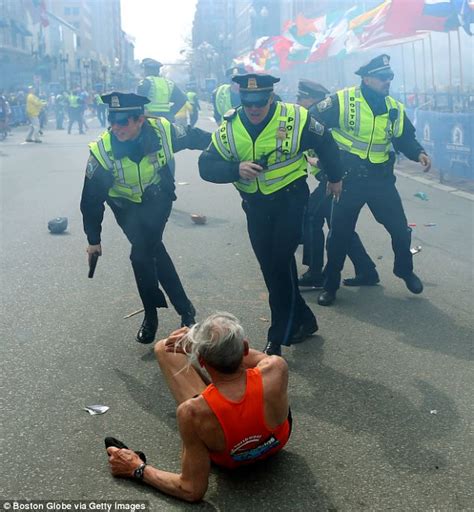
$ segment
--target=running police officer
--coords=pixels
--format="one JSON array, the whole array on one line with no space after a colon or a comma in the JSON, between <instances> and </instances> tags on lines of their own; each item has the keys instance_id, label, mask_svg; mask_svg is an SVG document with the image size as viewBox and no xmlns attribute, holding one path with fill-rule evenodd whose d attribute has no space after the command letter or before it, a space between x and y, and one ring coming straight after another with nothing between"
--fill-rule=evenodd
<instances>
[{"instance_id":1,"label":"running police officer","mask_svg":"<svg viewBox=\"0 0 474 512\"><path fill-rule=\"evenodd\" d=\"M246 72L245 67L237 66L227 70L225 74L230 83L224 83L220 85L213 91L212 98L214 117L218 125L222 122L224 114L232 108L237 108L240 104L240 99L238 83L232 80L233 77L240 74L245 74Z\"/></svg>"},{"instance_id":2,"label":"running police officer","mask_svg":"<svg viewBox=\"0 0 474 512\"><path fill-rule=\"evenodd\" d=\"M309 267L298 281L300 287L322 288L324 280L323 273L325 238L323 228L325 220L330 228L332 197L327 194L327 178L325 173L318 164L313 152L309 149L307 156L310 171L319 182L318 186L311 194L308 201L308 206L305 216L303 239L303 263ZM378 275L375 269L375 265L367 253L358 235L355 231L348 251L348 255L354 265L356 277L343 280L346 286L376 285L379 281ZM298 84L297 103L308 109L311 115L315 115L316 104L324 99L329 92L325 87L318 83L309 80L301 79Z\"/></svg>"},{"instance_id":3,"label":"running police officer","mask_svg":"<svg viewBox=\"0 0 474 512\"><path fill-rule=\"evenodd\" d=\"M341 155L345 171L342 194L338 202L334 202L331 229L328 240L324 290L318 299L319 305L328 306L334 302L340 282L340 275L353 235L360 209L367 203L376 220L384 226L391 236L395 258L393 270L395 275L404 280L407 287L412 293L418 294L423 291L422 281L413 272L412 255L410 251L411 233L395 183L395 177L393 171L395 155L391 150L391 146L411 160L419 162L427 173L431 165L430 159L416 139L414 127L407 117L403 104L389 96L390 83L394 76L388 55L383 54L375 58L355 73L362 77L362 85L341 90L317 105L317 118L328 128L332 128L332 134L342 151Z\"/></svg>"},{"instance_id":4,"label":"running police officer","mask_svg":"<svg viewBox=\"0 0 474 512\"><path fill-rule=\"evenodd\" d=\"M182 326L194 324L195 309L184 290L173 263L162 241L163 232L172 208L172 202L176 199L174 181L169 166L174 157L174 153L184 149L204 149L210 143L210 134L201 130L175 126L163 118L145 119L143 106L149 102L147 98L131 93L112 92L101 97L108 106L110 127L97 141L90 144L90 155L87 166L81 201L84 228L89 244L87 251L90 260L94 253L102 255L101 230L105 202L110 206L118 223L131 243L130 257L139 293L145 312L144 320L136 338L139 343L150 343L154 340L158 324L157 307L167 307L166 299L159 287L160 283L180 317Z\"/></svg>"},{"instance_id":5,"label":"running police officer","mask_svg":"<svg viewBox=\"0 0 474 512\"><path fill-rule=\"evenodd\" d=\"M147 58L142 61L145 77L139 84L137 88L137 94L147 97L151 102L144 108L147 115L155 117L165 117L169 122L174 122L174 116L186 103L187 97L173 81L160 76L161 63L151 58Z\"/></svg>"},{"instance_id":6,"label":"running police officer","mask_svg":"<svg viewBox=\"0 0 474 512\"><path fill-rule=\"evenodd\" d=\"M342 172L337 145L322 125L310 117L307 110L297 105L278 102L274 102L273 84L280 80L270 75L248 74L233 77L234 81L240 85L241 106L225 115L222 125L212 136L212 143L199 159L199 168L202 179L217 183L233 183L243 198L242 205L247 218L249 236L254 251L260 265L269 294L271 321L265 352L271 355L281 355L281 346L300 342L318 330L316 318L303 299L298 289L296 267L294 254L301 237L303 217L309 194L304 150L315 149L327 173L329 192L336 196L340 193Z\"/></svg>"}]
</instances>

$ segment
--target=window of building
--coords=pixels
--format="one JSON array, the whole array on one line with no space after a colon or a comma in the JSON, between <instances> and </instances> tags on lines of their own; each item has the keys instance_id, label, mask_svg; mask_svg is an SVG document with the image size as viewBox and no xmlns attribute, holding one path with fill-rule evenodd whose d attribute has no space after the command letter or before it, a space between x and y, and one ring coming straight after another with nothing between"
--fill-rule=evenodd
<instances>
[{"instance_id":1,"label":"window of building","mask_svg":"<svg viewBox=\"0 0 474 512\"><path fill-rule=\"evenodd\" d=\"M80 12L79 7L75 7L73 8L72 9L72 14L76 16L78 16Z\"/></svg>"},{"instance_id":2,"label":"window of building","mask_svg":"<svg viewBox=\"0 0 474 512\"><path fill-rule=\"evenodd\" d=\"M64 9L64 13L65 15L69 15L71 14L71 10L70 7L65 7Z\"/></svg>"}]
</instances>

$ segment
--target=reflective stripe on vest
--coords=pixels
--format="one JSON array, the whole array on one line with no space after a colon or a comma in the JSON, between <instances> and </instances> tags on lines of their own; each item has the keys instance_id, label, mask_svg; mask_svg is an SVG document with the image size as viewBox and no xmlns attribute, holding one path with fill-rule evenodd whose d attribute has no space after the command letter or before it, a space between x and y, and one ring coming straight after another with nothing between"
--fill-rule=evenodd
<instances>
[{"instance_id":1,"label":"reflective stripe on vest","mask_svg":"<svg viewBox=\"0 0 474 512\"><path fill-rule=\"evenodd\" d=\"M239 114L223 122L219 128L212 136L213 143L218 152L225 160L237 162L248 161L256 161L264 155L268 155L268 167L254 180L247 180L241 179L234 183L237 189L247 193L255 193L258 189L265 195L273 193L283 188L295 180L306 175L306 159L300 149L301 136L308 116L308 111L296 105L277 102L275 111L272 118L254 142L242 123Z\"/></svg>"},{"instance_id":2,"label":"reflective stripe on vest","mask_svg":"<svg viewBox=\"0 0 474 512\"><path fill-rule=\"evenodd\" d=\"M120 159L115 159L112 150L110 131L105 132L98 141L89 144L90 151L101 165L105 169L113 173L114 179L113 185L109 190L109 196L124 198L136 203L141 203L144 190L151 184L158 184L161 179L159 170L173 159L170 124L165 118L147 120L152 126L160 140L161 147L159 151L144 156L138 165L127 157Z\"/></svg>"},{"instance_id":3,"label":"reflective stripe on vest","mask_svg":"<svg viewBox=\"0 0 474 512\"><path fill-rule=\"evenodd\" d=\"M381 115L374 116L372 110L361 92L360 87L351 87L337 92L339 103L339 127L331 129L333 137L341 149L356 155L373 163L382 163L388 161L392 139L403 135L404 106L388 95L386 98L387 112ZM391 122L389 113L392 109L397 111L397 117Z\"/></svg>"},{"instance_id":4,"label":"reflective stripe on vest","mask_svg":"<svg viewBox=\"0 0 474 512\"><path fill-rule=\"evenodd\" d=\"M151 84L148 98L150 99L150 103L145 105L145 109L147 113L162 112L170 112L170 99L172 90L172 86L168 80L163 77L150 76L146 78Z\"/></svg>"},{"instance_id":5,"label":"reflective stripe on vest","mask_svg":"<svg viewBox=\"0 0 474 512\"><path fill-rule=\"evenodd\" d=\"M217 112L221 117L232 108L231 97L231 86L228 84L224 84L219 86L216 92L216 97L215 99Z\"/></svg>"}]
</instances>

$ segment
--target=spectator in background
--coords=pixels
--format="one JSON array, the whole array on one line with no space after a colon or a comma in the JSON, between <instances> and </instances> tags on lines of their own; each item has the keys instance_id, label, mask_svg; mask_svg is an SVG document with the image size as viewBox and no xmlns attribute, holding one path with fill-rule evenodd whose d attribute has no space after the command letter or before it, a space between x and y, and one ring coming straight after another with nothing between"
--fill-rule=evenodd
<instances>
[{"instance_id":1,"label":"spectator in background","mask_svg":"<svg viewBox=\"0 0 474 512\"><path fill-rule=\"evenodd\" d=\"M40 122L39 117L41 112L44 107L44 104L35 93L35 90L33 86L28 86L28 94L26 102L26 110L28 118L30 125L30 129L28 133L26 138L26 142L30 142L41 143L40 137Z\"/></svg>"}]
</instances>

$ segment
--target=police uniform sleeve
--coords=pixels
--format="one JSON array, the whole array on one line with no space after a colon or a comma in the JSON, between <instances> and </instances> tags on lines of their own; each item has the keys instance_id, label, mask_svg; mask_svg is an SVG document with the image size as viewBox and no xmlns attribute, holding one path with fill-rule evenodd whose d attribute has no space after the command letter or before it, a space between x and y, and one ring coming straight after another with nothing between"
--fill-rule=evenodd
<instances>
[{"instance_id":1,"label":"police uniform sleeve","mask_svg":"<svg viewBox=\"0 0 474 512\"><path fill-rule=\"evenodd\" d=\"M342 179L343 169L340 157L340 152L338 147L332 136L325 126L309 115L302 134L301 143L301 150L303 151L311 149L315 151L319 158L321 166L325 171L330 183L336 183Z\"/></svg>"},{"instance_id":2,"label":"police uniform sleeve","mask_svg":"<svg viewBox=\"0 0 474 512\"><path fill-rule=\"evenodd\" d=\"M175 115L185 104L187 100L187 97L178 86L174 84L171 95L170 99L170 103L172 103L170 110L172 115Z\"/></svg>"},{"instance_id":3,"label":"police uniform sleeve","mask_svg":"<svg viewBox=\"0 0 474 512\"><path fill-rule=\"evenodd\" d=\"M198 163L200 176L203 180L214 183L232 183L239 180L239 162L231 162L224 160L215 148L212 142L207 149L200 155Z\"/></svg>"},{"instance_id":4,"label":"police uniform sleeve","mask_svg":"<svg viewBox=\"0 0 474 512\"><path fill-rule=\"evenodd\" d=\"M211 133L198 128L194 128L189 126L185 127L181 125L173 124L171 126L172 146L175 153L185 149L204 150L210 145L212 135Z\"/></svg>"},{"instance_id":5,"label":"police uniform sleeve","mask_svg":"<svg viewBox=\"0 0 474 512\"><path fill-rule=\"evenodd\" d=\"M112 184L112 175L102 167L94 157L90 154L86 169L86 174L83 187L80 205L81 212L83 217L83 225L86 236L90 245L96 245L100 243L101 239L101 228L104 212L104 203L108 194L108 190Z\"/></svg>"},{"instance_id":6,"label":"police uniform sleeve","mask_svg":"<svg viewBox=\"0 0 474 512\"><path fill-rule=\"evenodd\" d=\"M416 130L415 128L405 113L404 112L403 129L401 136L392 140L393 145L396 151L404 154L409 159L413 161L418 161L420 153L424 153L425 151L423 147L419 143L416 138Z\"/></svg>"},{"instance_id":7,"label":"police uniform sleeve","mask_svg":"<svg viewBox=\"0 0 474 512\"><path fill-rule=\"evenodd\" d=\"M310 109L310 113L316 120L324 125L328 129L340 126L339 125L339 101L337 95L332 95L319 102Z\"/></svg>"},{"instance_id":8,"label":"police uniform sleeve","mask_svg":"<svg viewBox=\"0 0 474 512\"><path fill-rule=\"evenodd\" d=\"M150 80L149 80L145 78L139 84L137 88L137 94L148 98L150 92L151 84Z\"/></svg>"}]
</instances>

